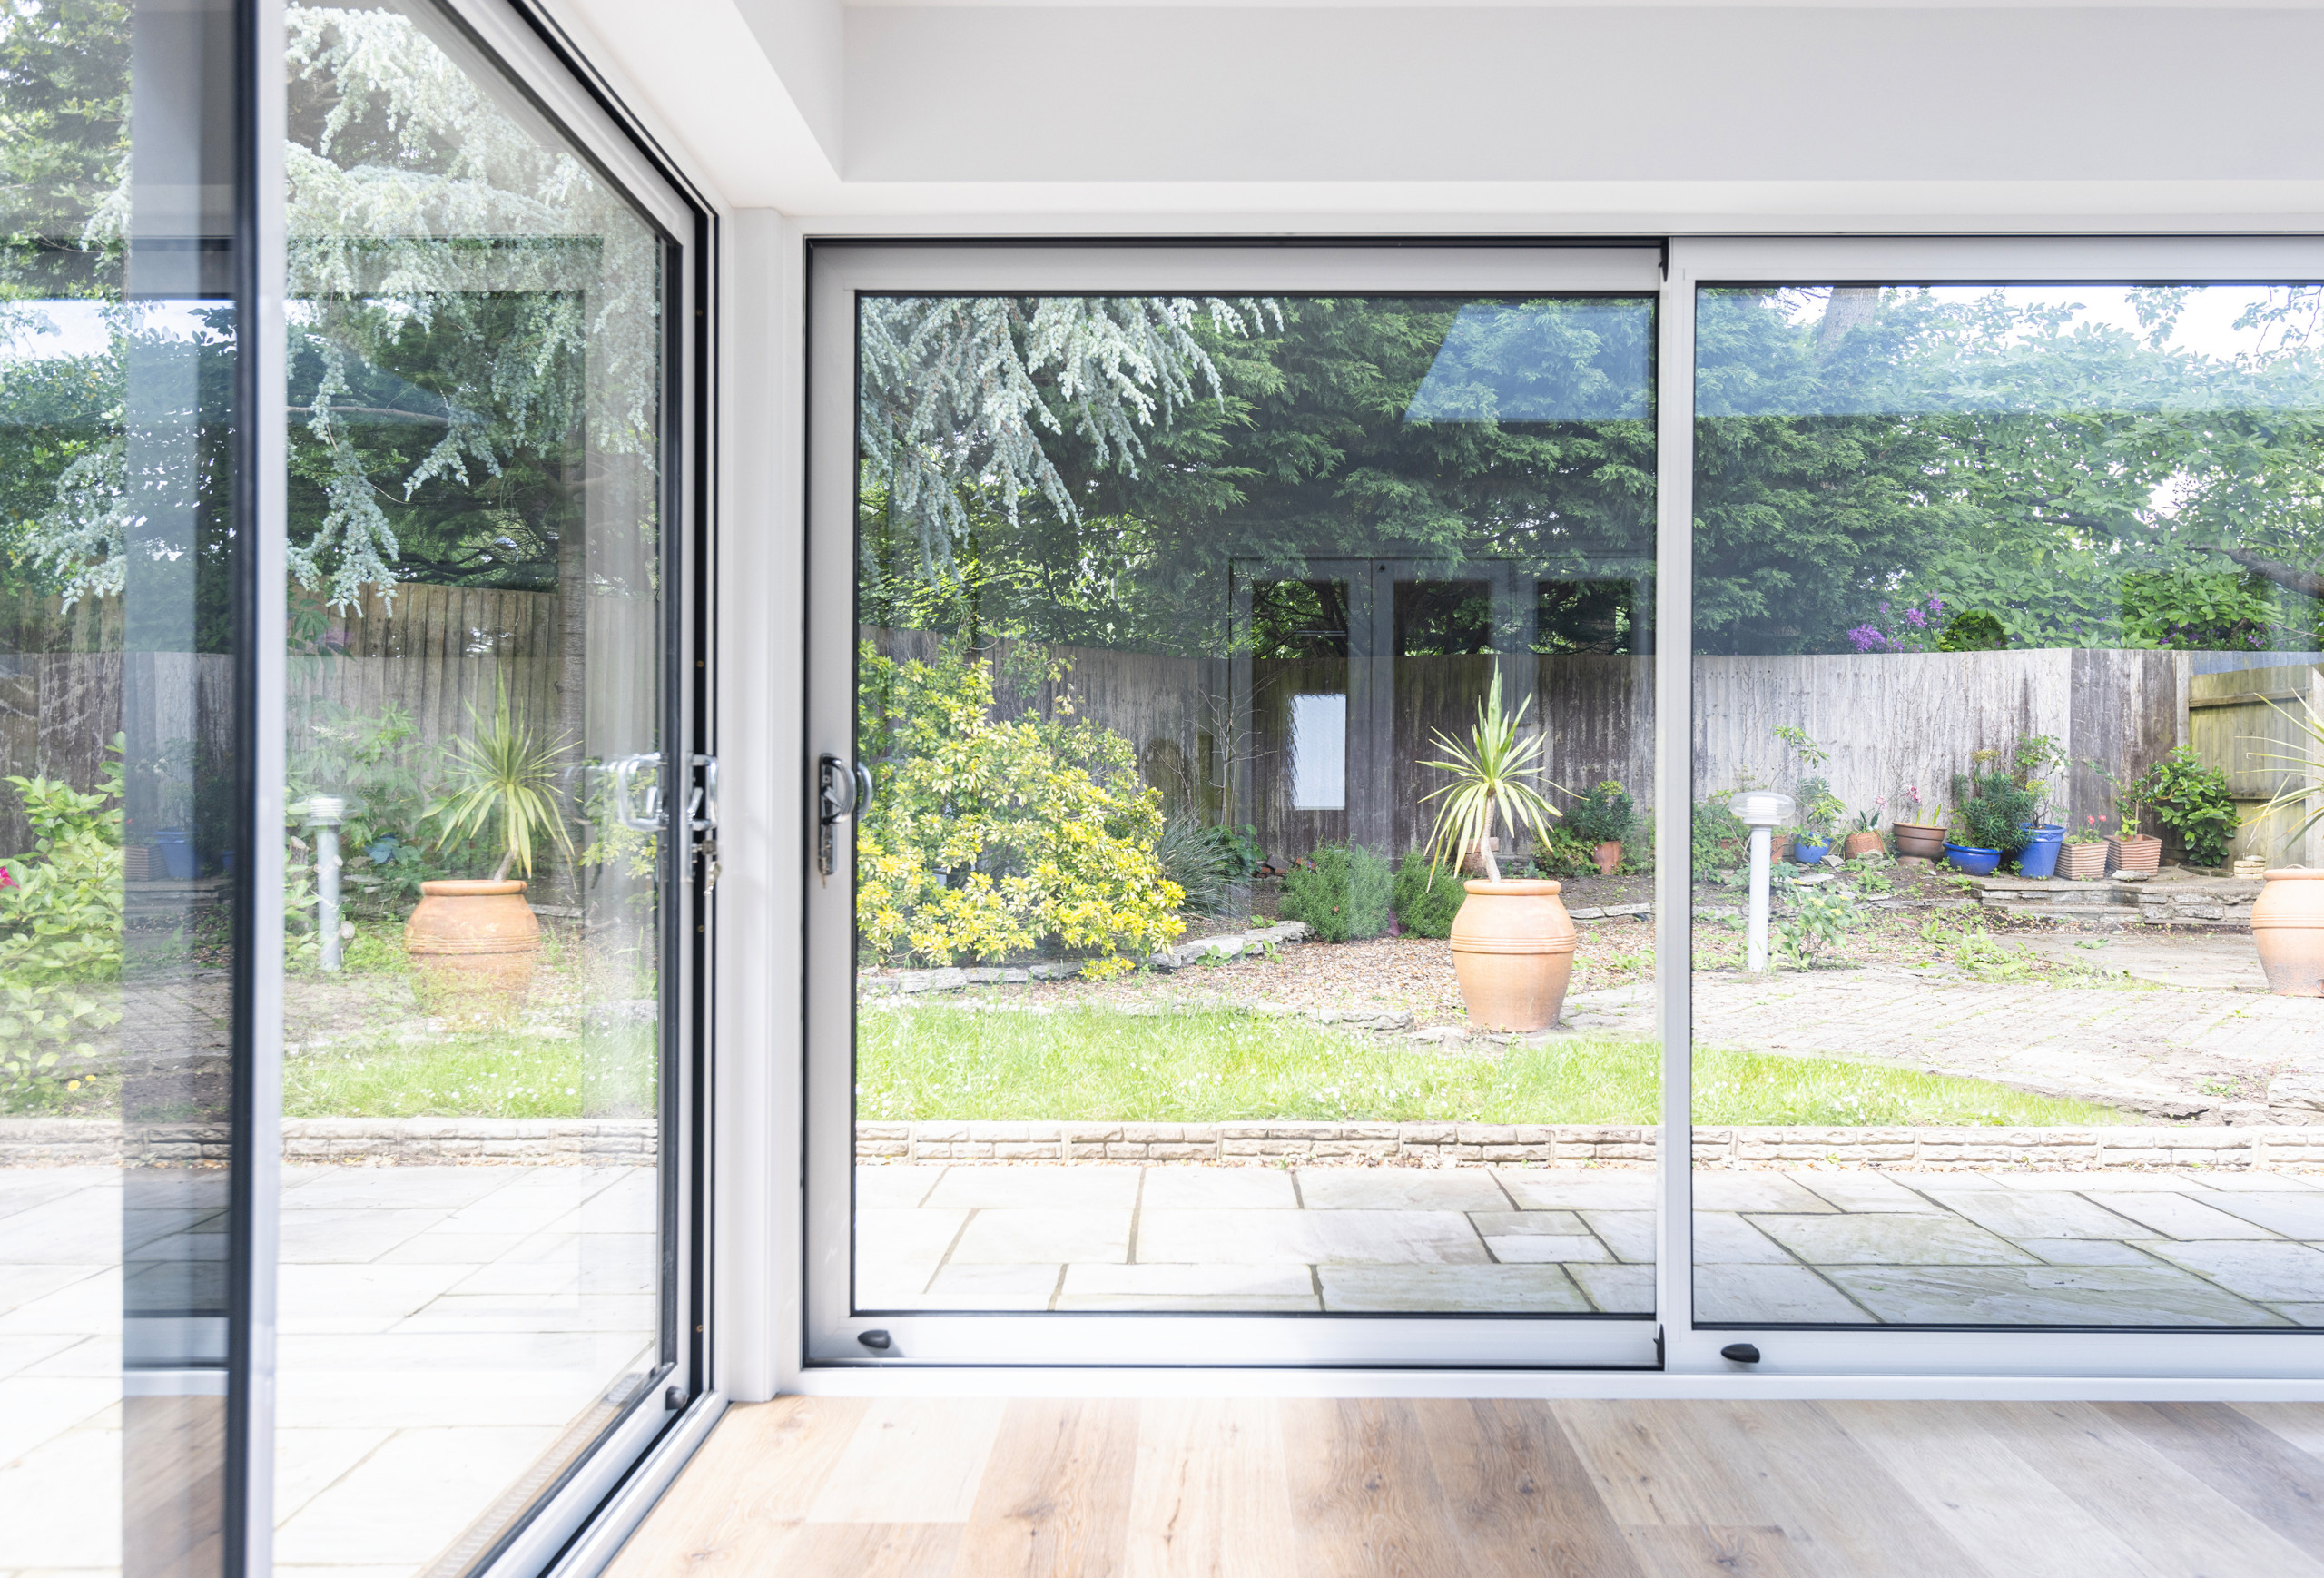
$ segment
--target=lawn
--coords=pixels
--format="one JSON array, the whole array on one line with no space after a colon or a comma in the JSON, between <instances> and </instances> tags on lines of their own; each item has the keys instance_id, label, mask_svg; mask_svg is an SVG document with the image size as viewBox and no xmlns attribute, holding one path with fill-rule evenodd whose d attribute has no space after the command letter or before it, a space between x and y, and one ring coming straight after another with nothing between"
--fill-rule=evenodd
<instances>
[{"instance_id":1,"label":"lawn","mask_svg":"<svg viewBox=\"0 0 2324 1578\"><path fill-rule=\"evenodd\" d=\"M655 1048L652 1026L632 1027L545 1034L537 1028L497 1033L444 1034L410 1041L387 1037L350 1042L286 1059L283 1072L283 1110L287 1118L470 1116L498 1118L644 1117L654 1111Z\"/></svg>"},{"instance_id":2,"label":"lawn","mask_svg":"<svg viewBox=\"0 0 2324 1578\"><path fill-rule=\"evenodd\" d=\"M1575 1035L1532 1046L1470 1045L1447 1052L1385 1038L1334 1031L1295 1018L1221 1010L1134 1014L1106 1008L1063 1008L1046 1013L911 1006L867 1010L860 1019L857 1071L860 1119L1103 1119L1202 1122L1262 1119L1613 1124L1659 1121L1659 1051L1649 1040ZM1696 1121L1708 1124L2031 1127L2123 1122L2112 1109L2025 1093L1985 1081L1840 1061L1699 1049L1696 1057Z\"/></svg>"}]
</instances>

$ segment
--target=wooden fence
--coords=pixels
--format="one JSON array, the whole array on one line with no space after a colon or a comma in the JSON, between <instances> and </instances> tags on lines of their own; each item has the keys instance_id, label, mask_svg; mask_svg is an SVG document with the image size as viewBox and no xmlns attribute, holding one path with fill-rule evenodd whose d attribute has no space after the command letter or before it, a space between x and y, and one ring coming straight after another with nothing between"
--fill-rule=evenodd
<instances>
[{"instance_id":1,"label":"wooden fence","mask_svg":"<svg viewBox=\"0 0 2324 1578\"><path fill-rule=\"evenodd\" d=\"M2303 760L2311 784L2324 778L2324 763L2298 722L2307 706L2324 717L2324 663L2257 667L2193 676L2190 698L2191 740L2205 764L2225 772L2240 810L2249 819L2282 788L2299 783ZM2324 867L2324 822L2300 832L2299 824L2324 805L2324 796L2316 796L2298 811L2285 810L2239 829L2231 848L2232 858L2260 857L2272 863ZM2270 761L2270 756L2290 756L2295 763Z\"/></svg>"}]
</instances>

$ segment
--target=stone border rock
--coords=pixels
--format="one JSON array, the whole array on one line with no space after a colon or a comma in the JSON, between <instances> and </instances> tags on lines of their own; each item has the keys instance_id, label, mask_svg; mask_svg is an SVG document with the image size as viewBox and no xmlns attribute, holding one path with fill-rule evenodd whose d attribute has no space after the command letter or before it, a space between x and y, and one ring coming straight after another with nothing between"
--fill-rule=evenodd
<instances>
[{"instance_id":1,"label":"stone border rock","mask_svg":"<svg viewBox=\"0 0 2324 1578\"><path fill-rule=\"evenodd\" d=\"M859 971L858 990L866 996L907 995L960 989L976 985L1008 985L1070 979L1081 974L1081 962L1052 962L1019 967L958 967L884 972ZM1226 961L1270 947L1302 943L1309 938L1312 929L1305 922L1295 921L1230 933L1196 939L1154 953L1142 962L1144 967L1167 972L1193 966L1212 956Z\"/></svg>"},{"instance_id":2,"label":"stone border rock","mask_svg":"<svg viewBox=\"0 0 2324 1578\"><path fill-rule=\"evenodd\" d=\"M1432 1165L1645 1163L1655 1159L1656 1131L1649 1126L1321 1122L1274 1121L1202 1124L1076 1122L859 1122L855 1128L858 1161L917 1162L1100 1161L1265 1164L1285 1162L1396 1162ZM2234 1169L2324 1167L2324 1125L2314 1127L2099 1127L2063 1129L1704 1127L1694 1131L1697 1165L1727 1168L1830 1165L1915 1169L2005 1167L2035 1170L2119 1169L2193 1166Z\"/></svg>"},{"instance_id":3,"label":"stone border rock","mask_svg":"<svg viewBox=\"0 0 2324 1578\"><path fill-rule=\"evenodd\" d=\"M642 1165L653 1162L658 1150L655 1119L498 1119L468 1118L364 1119L285 1119L282 1154L286 1161L425 1164L486 1162L535 1165ZM192 1165L224 1162L231 1158L226 1129L221 1124L162 1124L129 1126L103 1119L0 1119L0 1166L112 1165Z\"/></svg>"}]
</instances>

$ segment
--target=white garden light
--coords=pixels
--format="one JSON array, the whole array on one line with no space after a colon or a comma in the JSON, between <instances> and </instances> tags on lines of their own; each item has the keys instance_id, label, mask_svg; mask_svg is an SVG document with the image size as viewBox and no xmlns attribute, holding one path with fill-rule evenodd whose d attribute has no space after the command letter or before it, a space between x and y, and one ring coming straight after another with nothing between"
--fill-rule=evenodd
<instances>
[{"instance_id":1,"label":"white garden light","mask_svg":"<svg viewBox=\"0 0 2324 1578\"><path fill-rule=\"evenodd\" d=\"M1738 793L1731 804L1736 815L1749 827L1749 891L1747 939L1747 969L1755 973L1767 970L1770 896L1772 830L1790 816L1794 803L1791 796L1772 791L1758 790Z\"/></svg>"},{"instance_id":2,"label":"white garden light","mask_svg":"<svg viewBox=\"0 0 2324 1578\"><path fill-rule=\"evenodd\" d=\"M320 969L337 972L342 962L342 940L340 932L341 865L339 829L345 816L346 804L342 798L316 795L307 799L307 824L313 832L317 895L317 920Z\"/></svg>"}]
</instances>

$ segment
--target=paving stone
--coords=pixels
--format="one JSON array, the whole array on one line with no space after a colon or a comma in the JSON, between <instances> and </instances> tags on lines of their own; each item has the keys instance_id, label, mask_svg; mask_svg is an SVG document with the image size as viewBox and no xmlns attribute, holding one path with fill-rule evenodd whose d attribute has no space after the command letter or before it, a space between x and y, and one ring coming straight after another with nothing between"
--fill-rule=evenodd
<instances>
[{"instance_id":1,"label":"paving stone","mask_svg":"<svg viewBox=\"0 0 2324 1578\"><path fill-rule=\"evenodd\" d=\"M1935 1213L1944 1208L1896 1179L1879 1172L1837 1171L1790 1175L1793 1181L1843 1211L1877 1213Z\"/></svg>"},{"instance_id":2,"label":"paving stone","mask_svg":"<svg viewBox=\"0 0 2324 1578\"><path fill-rule=\"evenodd\" d=\"M921 1205L947 1169L941 1167L883 1166L855 1169L855 1198L858 1208L911 1208Z\"/></svg>"},{"instance_id":3,"label":"paving stone","mask_svg":"<svg viewBox=\"0 0 2324 1578\"><path fill-rule=\"evenodd\" d=\"M1791 1264L1793 1259L1782 1248L1741 1216L1731 1213L1698 1210L1693 1217L1693 1252L1697 1266L1737 1264Z\"/></svg>"},{"instance_id":4,"label":"paving stone","mask_svg":"<svg viewBox=\"0 0 2324 1578\"><path fill-rule=\"evenodd\" d=\"M1957 1217L1867 1215L1811 1217L1772 1215L1753 1218L1753 1225L1809 1264L1820 1267L1868 1264L1898 1266L2030 1263L2033 1258L2004 1240ZM2138 1231L2128 1223L2125 1231Z\"/></svg>"},{"instance_id":5,"label":"paving stone","mask_svg":"<svg viewBox=\"0 0 2324 1578\"><path fill-rule=\"evenodd\" d=\"M1562 1235L1529 1234L1489 1237L1484 1241L1496 1260L1507 1264L1535 1264L1608 1261L1612 1257L1603 1242L1591 1234Z\"/></svg>"},{"instance_id":6,"label":"paving stone","mask_svg":"<svg viewBox=\"0 0 2324 1578\"><path fill-rule=\"evenodd\" d=\"M1886 1322L1920 1325L2068 1326L2270 1326L2284 1324L2280 1317L2191 1275L2174 1276L2165 1267L1954 1266L1898 1267L1834 1267L1826 1275Z\"/></svg>"},{"instance_id":7,"label":"paving stone","mask_svg":"<svg viewBox=\"0 0 2324 1578\"><path fill-rule=\"evenodd\" d=\"M2315 1327L2324 1327L2324 1303L2276 1303L2270 1307L2294 1325Z\"/></svg>"},{"instance_id":8,"label":"paving stone","mask_svg":"<svg viewBox=\"0 0 2324 1578\"><path fill-rule=\"evenodd\" d=\"M1650 1210L1627 1211L1584 1211L1579 1214L1590 1229L1606 1242L1619 1259L1629 1263L1651 1264L1657 1257L1656 1213Z\"/></svg>"},{"instance_id":9,"label":"paving stone","mask_svg":"<svg viewBox=\"0 0 2324 1578\"><path fill-rule=\"evenodd\" d=\"M1694 1205L1698 1210L1804 1213L1832 1213L1837 1208L1783 1174L1697 1170L1693 1179Z\"/></svg>"},{"instance_id":10,"label":"paving stone","mask_svg":"<svg viewBox=\"0 0 2324 1578\"><path fill-rule=\"evenodd\" d=\"M1655 1307L1655 1272L1651 1265L1608 1264L1577 1264L1567 1267L1567 1273L1580 1286L1596 1309L1604 1313L1627 1315L1651 1314Z\"/></svg>"},{"instance_id":11,"label":"paving stone","mask_svg":"<svg viewBox=\"0 0 2324 1578\"><path fill-rule=\"evenodd\" d=\"M1311 1264L1364 1263L1425 1266L1487 1263L1485 1248L1465 1216L1456 1212L1386 1211L1145 1210L1139 1214L1137 1260L1233 1264L1301 1262Z\"/></svg>"},{"instance_id":12,"label":"paving stone","mask_svg":"<svg viewBox=\"0 0 2324 1578\"><path fill-rule=\"evenodd\" d=\"M2197 1195L2206 1192L2203 1185L2184 1175L2174 1173L2087 1169L2059 1172L2001 1171L1992 1175L1996 1182L2012 1190L2033 1193L2084 1192L2099 1189L2111 1193L2154 1193Z\"/></svg>"},{"instance_id":13,"label":"paving stone","mask_svg":"<svg viewBox=\"0 0 2324 1578\"><path fill-rule=\"evenodd\" d=\"M1129 1264L1073 1264L1067 1268L1061 1297L1304 1297L1314 1302L1315 1282L1309 1266L1303 1264L1248 1265L1140 1263Z\"/></svg>"},{"instance_id":14,"label":"paving stone","mask_svg":"<svg viewBox=\"0 0 2324 1578\"><path fill-rule=\"evenodd\" d=\"M1412 1169L1300 1169L1297 1175L1300 1197L1309 1210L1507 1210L1511 1201L1488 1172L1480 1169L1425 1170Z\"/></svg>"},{"instance_id":15,"label":"paving stone","mask_svg":"<svg viewBox=\"0 0 2324 1578\"><path fill-rule=\"evenodd\" d=\"M938 1271L925 1292L911 1302L911 1307L987 1311L1038 1311L1049 1309L1063 1267L1056 1264L966 1264L956 1259Z\"/></svg>"},{"instance_id":16,"label":"paving stone","mask_svg":"<svg viewBox=\"0 0 2324 1578\"><path fill-rule=\"evenodd\" d=\"M1522 1208L1652 1209L1656 1199L1656 1179L1650 1172L1590 1169L1540 1169L1502 1168L1492 1169L1494 1177Z\"/></svg>"},{"instance_id":17,"label":"paving stone","mask_svg":"<svg viewBox=\"0 0 2324 1578\"><path fill-rule=\"evenodd\" d=\"M1138 1202L1145 1208L1296 1208L1298 1201L1289 1173L1282 1169L1246 1167L1209 1168L1155 1167L1147 1169Z\"/></svg>"},{"instance_id":18,"label":"paving stone","mask_svg":"<svg viewBox=\"0 0 2324 1578\"><path fill-rule=\"evenodd\" d=\"M951 1254L950 1262L967 1264L1058 1264L1069 1261L1127 1260L1132 1214L1128 1210L1010 1208L979 1209L969 1221Z\"/></svg>"},{"instance_id":19,"label":"paving stone","mask_svg":"<svg viewBox=\"0 0 2324 1578\"><path fill-rule=\"evenodd\" d=\"M2152 1266L2155 1258L2133 1244L2108 1239L2017 1239L2017 1245L2052 1264L2075 1266Z\"/></svg>"},{"instance_id":20,"label":"paving stone","mask_svg":"<svg viewBox=\"0 0 2324 1578\"><path fill-rule=\"evenodd\" d=\"M2156 1254L2211 1278L2226 1288L2250 1298L2310 1302L2324 1300L2324 1252L2301 1243L2215 1240L2191 1242L2156 1242L2152 1247Z\"/></svg>"},{"instance_id":21,"label":"paving stone","mask_svg":"<svg viewBox=\"0 0 2324 1578\"><path fill-rule=\"evenodd\" d=\"M2187 1196L2168 1193L2121 1194L2093 1189L2085 1197L2093 1203L2175 1239L2222 1239L2271 1238L2268 1229L2240 1217Z\"/></svg>"},{"instance_id":22,"label":"paving stone","mask_svg":"<svg viewBox=\"0 0 2324 1578\"><path fill-rule=\"evenodd\" d=\"M1484 1236L1512 1236L1532 1234L1557 1235L1575 1235L1590 1231L1577 1214L1564 1211L1472 1211L1469 1218L1478 1232Z\"/></svg>"},{"instance_id":23,"label":"paving stone","mask_svg":"<svg viewBox=\"0 0 2324 1578\"><path fill-rule=\"evenodd\" d=\"M917 1296L924 1287L969 1216L965 1209L860 1209L856 1215L856 1291L859 1301L882 1306L898 1297Z\"/></svg>"},{"instance_id":24,"label":"paving stone","mask_svg":"<svg viewBox=\"0 0 2324 1578\"><path fill-rule=\"evenodd\" d=\"M1963 1194L1948 1200L1951 1208L1975 1223L2011 1238L2125 1238L2147 1236L2137 1224L2074 1195L2031 1195L2014 1191Z\"/></svg>"},{"instance_id":25,"label":"paving stone","mask_svg":"<svg viewBox=\"0 0 2324 1578\"><path fill-rule=\"evenodd\" d=\"M1130 1208L1137 1198L1140 1169L1136 1167L1021 1164L1008 1167L950 1168L925 1200L930 1207L1095 1208Z\"/></svg>"},{"instance_id":26,"label":"paving stone","mask_svg":"<svg viewBox=\"0 0 2324 1578\"><path fill-rule=\"evenodd\" d=\"M2210 1202L2222 1211L2230 1213L2289 1238L2305 1239L2324 1239L2324 1191L2225 1193Z\"/></svg>"},{"instance_id":27,"label":"paving stone","mask_svg":"<svg viewBox=\"0 0 2324 1578\"><path fill-rule=\"evenodd\" d=\"M1734 1264L1698 1267L1695 1279L1696 1319L1705 1321L1793 1322L1869 1324L1873 1318L1811 1269L1796 1265Z\"/></svg>"},{"instance_id":28,"label":"paving stone","mask_svg":"<svg viewBox=\"0 0 2324 1578\"><path fill-rule=\"evenodd\" d=\"M2319 1189L2318 1179L2299 1175L2258 1170L2233 1170L2222 1169L2207 1169L2190 1176L2191 1181L2198 1182L2206 1189L2242 1193L2299 1193Z\"/></svg>"},{"instance_id":29,"label":"paving stone","mask_svg":"<svg viewBox=\"0 0 2324 1578\"><path fill-rule=\"evenodd\" d=\"M1319 1266L1324 1310L1488 1313L1587 1313L1592 1307L1561 1267L1486 1265L1455 1267L1388 1266Z\"/></svg>"}]
</instances>

